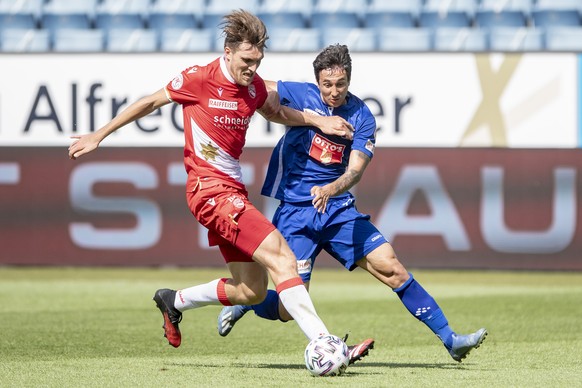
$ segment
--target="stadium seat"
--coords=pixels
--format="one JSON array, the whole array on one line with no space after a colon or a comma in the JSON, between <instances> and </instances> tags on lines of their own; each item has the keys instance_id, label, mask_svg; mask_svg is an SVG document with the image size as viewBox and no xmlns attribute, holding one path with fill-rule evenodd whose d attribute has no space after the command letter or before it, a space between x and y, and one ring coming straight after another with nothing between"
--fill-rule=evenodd
<instances>
[{"instance_id":1,"label":"stadium seat","mask_svg":"<svg viewBox=\"0 0 582 388\"><path fill-rule=\"evenodd\" d=\"M101 0L103 1L97 5L96 13L124 14L138 14L145 18L149 14L150 8L151 0Z\"/></svg>"},{"instance_id":2,"label":"stadium seat","mask_svg":"<svg viewBox=\"0 0 582 388\"><path fill-rule=\"evenodd\" d=\"M390 11L410 12L415 18L418 17L422 10L424 0L370 0L367 12L369 14L375 12Z\"/></svg>"},{"instance_id":3,"label":"stadium seat","mask_svg":"<svg viewBox=\"0 0 582 388\"><path fill-rule=\"evenodd\" d=\"M580 15L577 10L556 10L548 9L544 10L534 9L532 12L533 25L538 28L542 28L568 26L575 27L581 25Z\"/></svg>"},{"instance_id":4,"label":"stadium seat","mask_svg":"<svg viewBox=\"0 0 582 388\"><path fill-rule=\"evenodd\" d=\"M259 0L208 0L208 2L205 13L208 14L213 14L224 15L229 13L234 10L243 9L254 14L258 13L259 5Z\"/></svg>"},{"instance_id":5,"label":"stadium seat","mask_svg":"<svg viewBox=\"0 0 582 388\"><path fill-rule=\"evenodd\" d=\"M510 10L498 12L490 10L479 10L475 16L475 25L481 28L510 27L525 27L527 23L526 15L522 11L516 10Z\"/></svg>"},{"instance_id":6,"label":"stadium seat","mask_svg":"<svg viewBox=\"0 0 582 388\"><path fill-rule=\"evenodd\" d=\"M422 10L425 12L437 12L441 13L456 12L462 12L466 13L469 17L473 17L477 9L478 4L479 0L426 0Z\"/></svg>"},{"instance_id":7,"label":"stadium seat","mask_svg":"<svg viewBox=\"0 0 582 388\"><path fill-rule=\"evenodd\" d=\"M95 14L98 2L98 0L84 0L80 1L62 0L48 0L43 7L43 13L62 14L85 14L91 17Z\"/></svg>"},{"instance_id":8,"label":"stadium seat","mask_svg":"<svg viewBox=\"0 0 582 388\"><path fill-rule=\"evenodd\" d=\"M202 16L201 23L201 27L205 29L213 29L215 30L219 28L219 26L223 21L223 16L225 15L219 14L206 14Z\"/></svg>"},{"instance_id":9,"label":"stadium seat","mask_svg":"<svg viewBox=\"0 0 582 388\"><path fill-rule=\"evenodd\" d=\"M576 10L582 13L582 2L579 0L537 0L535 3L535 10Z\"/></svg>"},{"instance_id":10,"label":"stadium seat","mask_svg":"<svg viewBox=\"0 0 582 388\"><path fill-rule=\"evenodd\" d=\"M104 33L102 30L58 28L54 31L53 40L53 51L62 52L101 52L104 48Z\"/></svg>"},{"instance_id":11,"label":"stadium seat","mask_svg":"<svg viewBox=\"0 0 582 388\"><path fill-rule=\"evenodd\" d=\"M382 12L372 12L365 14L363 20L365 28L371 28L375 29L392 27L403 28L415 28L415 21L413 16L410 12L396 11L384 11Z\"/></svg>"},{"instance_id":12,"label":"stadium seat","mask_svg":"<svg viewBox=\"0 0 582 388\"><path fill-rule=\"evenodd\" d=\"M156 30L144 29L112 29L107 32L105 50L111 52L154 52L158 50L158 36Z\"/></svg>"},{"instance_id":13,"label":"stadium seat","mask_svg":"<svg viewBox=\"0 0 582 388\"><path fill-rule=\"evenodd\" d=\"M471 21L467 13L463 12L454 11L441 13L437 11L428 11L426 12L421 12L419 19L419 26L425 28L430 28L453 27L455 28L470 27Z\"/></svg>"},{"instance_id":14,"label":"stadium seat","mask_svg":"<svg viewBox=\"0 0 582 388\"><path fill-rule=\"evenodd\" d=\"M45 52L50 51L50 38L48 30L28 29L29 30L20 29L6 29L0 32L1 41L0 46L3 52Z\"/></svg>"},{"instance_id":15,"label":"stadium seat","mask_svg":"<svg viewBox=\"0 0 582 388\"><path fill-rule=\"evenodd\" d=\"M41 22L41 27L47 29L52 32L59 29L89 29L91 26L89 16L86 14L50 13L46 13L42 15Z\"/></svg>"},{"instance_id":16,"label":"stadium seat","mask_svg":"<svg viewBox=\"0 0 582 388\"><path fill-rule=\"evenodd\" d=\"M347 45L350 51L355 52L371 52L377 50L377 40L375 30L370 29L350 28L332 28L332 29L321 30L322 38L322 47L326 47L329 45L338 43Z\"/></svg>"},{"instance_id":17,"label":"stadium seat","mask_svg":"<svg viewBox=\"0 0 582 388\"><path fill-rule=\"evenodd\" d=\"M150 13L190 13L196 15L200 17L205 13L206 7L206 0L154 0L153 4L150 8Z\"/></svg>"},{"instance_id":18,"label":"stadium seat","mask_svg":"<svg viewBox=\"0 0 582 388\"><path fill-rule=\"evenodd\" d=\"M545 48L549 51L562 51L582 53L582 27L573 27L569 26L559 27L555 26L547 29L545 37Z\"/></svg>"},{"instance_id":19,"label":"stadium seat","mask_svg":"<svg viewBox=\"0 0 582 388\"><path fill-rule=\"evenodd\" d=\"M42 8L44 4L45 0L29 0L25 1L19 0L0 0L0 13L19 14L31 14L36 18L34 19L39 19L42 12Z\"/></svg>"},{"instance_id":20,"label":"stadium seat","mask_svg":"<svg viewBox=\"0 0 582 388\"><path fill-rule=\"evenodd\" d=\"M160 50L166 52L207 52L212 51L215 49L213 40L215 36L215 31L206 29L172 29L163 29L160 34Z\"/></svg>"},{"instance_id":21,"label":"stadium seat","mask_svg":"<svg viewBox=\"0 0 582 388\"><path fill-rule=\"evenodd\" d=\"M268 34L271 36L267 43L269 52L270 51L291 52L296 51L312 52L317 51L321 48L320 42L321 38L319 29L304 28L302 29L277 29Z\"/></svg>"},{"instance_id":22,"label":"stadium seat","mask_svg":"<svg viewBox=\"0 0 582 388\"><path fill-rule=\"evenodd\" d=\"M525 52L530 51L541 51L544 47L543 31L539 29L522 27L497 27L490 30L490 34L489 43L490 51L507 52L521 51Z\"/></svg>"},{"instance_id":23,"label":"stadium seat","mask_svg":"<svg viewBox=\"0 0 582 388\"><path fill-rule=\"evenodd\" d=\"M504 11L520 11L525 15L529 17L533 7L533 0L481 0L478 10L485 11L492 11L498 13Z\"/></svg>"},{"instance_id":24,"label":"stadium seat","mask_svg":"<svg viewBox=\"0 0 582 388\"><path fill-rule=\"evenodd\" d=\"M378 49L381 51L416 51L418 52L431 51L433 47L432 42L432 30L425 28L417 28L413 29L407 28L385 28L380 30L379 29L378 42Z\"/></svg>"},{"instance_id":25,"label":"stadium seat","mask_svg":"<svg viewBox=\"0 0 582 388\"><path fill-rule=\"evenodd\" d=\"M137 29L144 28L144 22L141 15L135 13L129 14L115 14L106 13L102 14L96 14L95 24L96 28L107 30L114 28L117 29L124 28Z\"/></svg>"},{"instance_id":26,"label":"stadium seat","mask_svg":"<svg viewBox=\"0 0 582 388\"><path fill-rule=\"evenodd\" d=\"M258 13L257 15L263 22L267 28L269 32L273 29L278 28L285 28L289 29L296 28L306 28L306 23L303 14L299 12L282 12L276 13Z\"/></svg>"},{"instance_id":27,"label":"stadium seat","mask_svg":"<svg viewBox=\"0 0 582 388\"><path fill-rule=\"evenodd\" d=\"M259 7L258 13L262 13L263 14L268 13L291 12L297 12L301 13L306 18L310 16L313 10L314 6L314 0L269 0L267 1L263 1Z\"/></svg>"},{"instance_id":28,"label":"stadium seat","mask_svg":"<svg viewBox=\"0 0 582 388\"><path fill-rule=\"evenodd\" d=\"M33 14L29 13L22 14L18 13L14 14L8 13L0 13L0 31L7 29L33 29L36 27L35 20Z\"/></svg>"},{"instance_id":29,"label":"stadium seat","mask_svg":"<svg viewBox=\"0 0 582 388\"><path fill-rule=\"evenodd\" d=\"M194 29L198 27L197 20L193 14L185 13L151 13L148 18L147 23L148 27L159 31L168 28L190 29Z\"/></svg>"},{"instance_id":30,"label":"stadium seat","mask_svg":"<svg viewBox=\"0 0 582 388\"><path fill-rule=\"evenodd\" d=\"M347 12L357 14L359 17L363 17L367 10L368 4L368 0L317 0L313 9L313 13L322 13L327 12L331 13L340 12Z\"/></svg>"},{"instance_id":31,"label":"stadium seat","mask_svg":"<svg viewBox=\"0 0 582 388\"><path fill-rule=\"evenodd\" d=\"M439 51L486 51L488 48L487 33L484 29L466 28L453 28L443 27L441 28L437 28L434 32L434 50Z\"/></svg>"},{"instance_id":32,"label":"stadium seat","mask_svg":"<svg viewBox=\"0 0 582 388\"><path fill-rule=\"evenodd\" d=\"M325 12L313 12L311 16L309 25L313 28L321 29L336 28L356 28L360 27L360 21L358 15L354 13L348 12L335 12L331 13Z\"/></svg>"}]
</instances>

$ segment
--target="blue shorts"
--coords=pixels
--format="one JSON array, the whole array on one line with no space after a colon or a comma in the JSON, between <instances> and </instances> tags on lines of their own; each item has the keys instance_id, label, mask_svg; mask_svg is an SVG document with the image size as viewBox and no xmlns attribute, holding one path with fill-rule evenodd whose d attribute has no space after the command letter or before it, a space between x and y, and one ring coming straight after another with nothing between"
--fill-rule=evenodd
<instances>
[{"instance_id":1,"label":"blue shorts","mask_svg":"<svg viewBox=\"0 0 582 388\"><path fill-rule=\"evenodd\" d=\"M273 223L284 236L297 258L299 273L304 282L310 280L316 257L323 249L350 271L357 267L356 262L387 241L374 225L369 221L370 217L357 211L353 199L346 199L342 200L329 200L325 214L318 213L310 202L298 204L286 203L281 203L273 218Z\"/></svg>"}]
</instances>

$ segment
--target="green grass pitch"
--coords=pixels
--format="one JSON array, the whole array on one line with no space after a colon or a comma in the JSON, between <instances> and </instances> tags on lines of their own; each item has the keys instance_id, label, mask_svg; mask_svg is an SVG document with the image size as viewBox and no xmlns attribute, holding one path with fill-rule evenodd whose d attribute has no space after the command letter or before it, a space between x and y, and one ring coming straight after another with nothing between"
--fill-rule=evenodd
<instances>
[{"instance_id":1,"label":"green grass pitch","mask_svg":"<svg viewBox=\"0 0 582 388\"><path fill-rule=\"evenodd\" d=\"M344 270L320 269L315 271L311 286L311 293L318 312L332 333L341 336L349 331L351 342L369 337L376 338L376 346L369 356L349 368L344 376L325 378L311 377L303 365L303 351L307 341L294 322L284 324L260 319L249 313L225 339L216 332L217 305L186 312L182 323L183 343L179 349L171 348L163 336L161 316L151 298L158 287L182 288L227 275L223 269L0 268L0 387L255 387L259 386L286 387L328 386L365 387L582 387L582 273L538 273L483 271L413 271L415 276L439 303L456 332L469 332L485 326L490 334L481 347L473 351L462 364L454 362L435 336L405 310L395 294L360 270L350 273Z\"/></svg>"}]
</instances>

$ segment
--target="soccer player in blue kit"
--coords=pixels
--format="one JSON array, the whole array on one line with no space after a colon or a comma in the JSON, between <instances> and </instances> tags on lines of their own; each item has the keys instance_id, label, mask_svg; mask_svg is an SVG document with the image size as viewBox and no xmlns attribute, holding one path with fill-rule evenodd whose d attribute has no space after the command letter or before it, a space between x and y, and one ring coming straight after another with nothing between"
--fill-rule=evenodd
<instances>
[{"instance_id":1,"label":"soccer player in blue kit","mask_svg":"<svg viewBox=\"0 0 582 388\"><path fill-rule=\"evenodd\" d=\"M273 219L274 225L281 231L297 258L299 273L308 288L316 256L324 249L349 271L361 267L394 291L411 314L431 329L442 342L454 360L460 362L486 338L487 331L483 328L469 335L459 335L452 330L443 312L435 301L398 259L391 245L370 221L370 216L357 211L354 197L349 191L361 178L374 153L376 125L375 119L363 101L348 91L351 77L351 58L346 45L330 45L318 55L313 63L317 84L307 83L266 81L269 88L278 92L281 104L303 111L325 116L338 115L347 120L354 128L353 140L323 134L318 128L302 129L288 127L273 152L262 191L263 195L274 197L281 201ZM253 310L257 316L268 319L286 321L292 319L279 302L277 292L269 290L266 299L256 306L224 306L218 318L219 335L226 336L247 311ZM350 347L350 364L366 355L374 342L370 339L357 346Z\"/></svg>"}]
</instances>

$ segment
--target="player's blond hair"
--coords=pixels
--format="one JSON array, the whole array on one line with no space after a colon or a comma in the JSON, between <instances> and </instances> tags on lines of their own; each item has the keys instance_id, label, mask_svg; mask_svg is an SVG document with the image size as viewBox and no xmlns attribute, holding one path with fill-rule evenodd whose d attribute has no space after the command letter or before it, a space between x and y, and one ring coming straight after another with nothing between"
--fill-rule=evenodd
<instances>
[{"instance_id":1,"label":"player's blond hair","mask_svg":"<svg viewBox=\"0 0 582 388\"><path fill-rule=\"evenodd\" d=\"M228 47L234 51L235 51L242 42L247 42L256 47L262 51L266 46L266 42L268 39L267 30L263 22L256 16L244 10L241 9L234 11L224 17L224 20L221 24L225 39L224 43L224 47Z\"/></svg>"}]
</instances>

